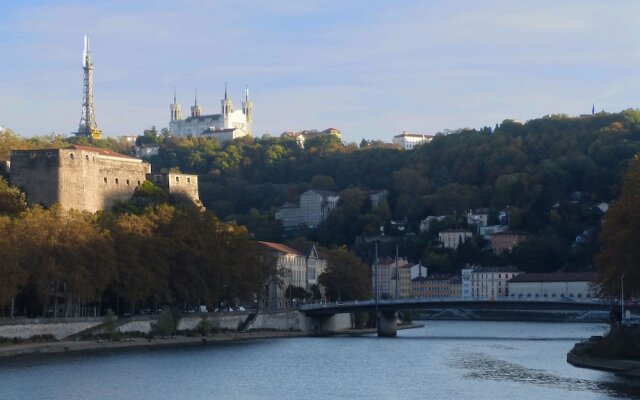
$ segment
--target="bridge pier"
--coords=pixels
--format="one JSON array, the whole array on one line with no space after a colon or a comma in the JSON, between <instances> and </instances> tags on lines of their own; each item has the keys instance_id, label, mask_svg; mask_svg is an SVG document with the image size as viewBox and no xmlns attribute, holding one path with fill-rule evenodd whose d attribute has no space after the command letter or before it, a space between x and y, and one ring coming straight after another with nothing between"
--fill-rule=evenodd
<instances>
[{"instance_id":1,"label":"bridge pier","mask_svg":"<svg viewBox=\"0 0 640 400\"><path fill-rule=\"evenodd\" d=\"M379 312L377 316L377 329L378 337L397 337L397 313L394 311L389 311L387 312Z\"/></svg>"}]
</instances>

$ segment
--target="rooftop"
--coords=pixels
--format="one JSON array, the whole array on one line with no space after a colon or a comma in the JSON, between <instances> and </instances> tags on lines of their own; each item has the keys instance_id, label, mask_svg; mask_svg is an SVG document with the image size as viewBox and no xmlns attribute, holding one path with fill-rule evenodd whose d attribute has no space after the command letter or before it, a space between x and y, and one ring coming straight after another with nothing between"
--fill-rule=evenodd
<instances>
[{"instance_id":1,"label":"rooftop","mask_svg":"<svg viewBox=\"0 0 640 400\"><path fill-rule=\"evenodd\" d=\"M193 121L204 122L209 119L213 119L216 120L221 118L221 114L208 114L210 115L191 116L183 120L186 122Z\"/></svg>"},{"instance_id":2,"label":"rooftop","mask_svg":"<svg viewBox=\"0 0 640 400\"><path fill-rule=\"evenodd\" d=\"M509 280L509 282L575 282L591 282L596 281L598 274L593 272L577 272L573 273L529 273L521 274Z\"/></svg>"},{"instance_id":3,"label":"rooftop","mask_svg":"<svg viewBox=\"0 0 640 400\"><path fill-rule=\"evenodd\" d=\"M304 254L287 246L283 244L270 242L258 241L259 244L270 250L285 254L293 254L295 255L304 256Z\"/></svg>"},{"instance_id":4,"label":"rooftop","mask_svg":"<svg viewBox=\"0 0 640 400\"><path fill-rule=\"evenodd\" d=\"M76 145L72 145L65 148L66 149L73 149L77 150L94 152L104 156L115 157L127 159L132 160L139 160L139 159L121 154L107 149L91 147L87 146Z\"/></svg>"},{"instance_id":5,"label":"rooftop","mask_svg":"<svg viewBox=\"0 0 640 400\"><path fill-rule=\"evenodd\" d=\"M481 267L476 269L475 270L474 268L473 273L487 273L498 272L517 273L521 273L523 272L518 270L514 267Z\"/></svg>"}]
</instances>

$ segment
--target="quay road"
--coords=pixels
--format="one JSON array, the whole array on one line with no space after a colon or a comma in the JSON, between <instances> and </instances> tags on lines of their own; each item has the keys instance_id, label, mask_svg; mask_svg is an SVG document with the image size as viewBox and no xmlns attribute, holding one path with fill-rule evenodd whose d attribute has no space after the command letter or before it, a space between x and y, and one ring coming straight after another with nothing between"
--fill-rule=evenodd
<instances>
[{"instance_id":1,"label":"quay road","mask_svg":"<svg viewBox=\"0 0 640 400\"><path fill-rule=\"evenodd\" d=\"M380 313L387 313L400 310L439 309L457 309L510 310L536 310L541 311L552 310L575 311L620 311L620 304L614 303L606 303L601 300L588 300L538 299L534 300L510 299L485 300L453 298L440 299L422 298L408 298L410 299L386 300L378 300L377 308ZM375 311L376 307L376 300L300 305L297 309L308 316L326 316L344 313L351 313ZM640 314L640 305L625 305L625 310L629 310L635 314Z\"/></svg>"}]
</instances>

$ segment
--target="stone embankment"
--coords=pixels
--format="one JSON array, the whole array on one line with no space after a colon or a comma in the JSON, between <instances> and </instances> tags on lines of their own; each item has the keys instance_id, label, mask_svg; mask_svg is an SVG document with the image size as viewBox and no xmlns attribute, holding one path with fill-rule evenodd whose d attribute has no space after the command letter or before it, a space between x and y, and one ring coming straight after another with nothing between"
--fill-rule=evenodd
<instances>
[{"instance_id":1,"label":"stone embankment","mask_svg":"<svg viewBox=\"0 0 640 400\"><path fill-rule=\"evenodd\" d=\"M623 375L640 378L640 361L598 358L587 355L584 352L584 348L590 344L589 342L584 342L580 343L577 343L571 351L567 355L567 362L577 367L595 369L609 371L619 373Z\"/></svg>"},{"instance_id":2,"label":"stone embankment","mask_svg":"<svg viewBox=\"0 0 640 400\"><path fill-rule=\"evenodd\" d=\"M314 334L336 334L352 332L353 323L351 314L340 314L323 321L316 321L295 310L272 312L262 310L258 313L250 311L245 312L186 314L181 316L177 329L181 332L189 332L186 336L177 336L170 338L149 338L153 332L153 326L157 321L159 316L138 316L117 321L117 331L124 339L120 341L99 340L95 339L80 340L89 337L104 337L107 332L106 324L109 318L64 319L32 319L0 320L0 338L14 340L19 343L0 345L0 359L10 357L62 353L117 350L131 348L150 348L169 346L192 345L271 338L306 336ZM203 336L195 334L202 325L203 320L213 333ZM29 342L28 339L44 337L55 339L47 342Z\"/></svg>"},{"instance_id":3,"label":"stone embankment","mask_svg":"<svg viewBox=\"0 0 640 400\"><path fill-rule=\"evenodd\" d=\"M305 336L307 334L300 332L254 332L238 333L231 333L216 334L194 337L182 336L177 336L169 338L159 338L151 339L143 338L129 339L121 341L106 341L98 340L76 341L64 341L41 343L31 343L15 345L0 346L0 360L23 356L34 356L52 354L62 354L84 352L94 352L115 351L127 349L146 349L179 346L204 345L235 341L242 341L262 339Z\"/></svg>"}]
</instances>

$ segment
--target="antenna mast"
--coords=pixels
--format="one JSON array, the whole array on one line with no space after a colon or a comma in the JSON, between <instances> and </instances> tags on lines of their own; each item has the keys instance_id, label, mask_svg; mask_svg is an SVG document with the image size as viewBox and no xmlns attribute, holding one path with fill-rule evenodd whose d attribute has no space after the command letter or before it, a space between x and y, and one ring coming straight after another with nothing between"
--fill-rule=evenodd
<instances>
[{"instance_id":1,"label":"antenna mast","mask_svg":"<svg viewBox=\"0 0 640 400\"><path fill-rule=\"evenodd\" d=\"M97 129L97 125L95 120L93 94L93 64L91 60L90 53L89 37L84 35L83 68L84 73L83 86L83 90L82 113L78 131L76 135L79 136L89 137L100 140L102 132Z\"/></svg>"}]
</instances>

